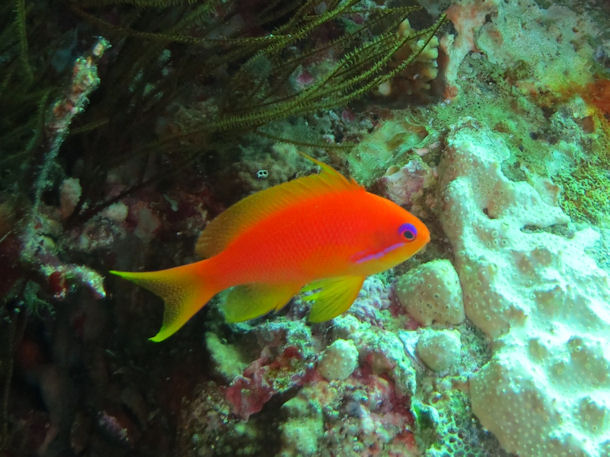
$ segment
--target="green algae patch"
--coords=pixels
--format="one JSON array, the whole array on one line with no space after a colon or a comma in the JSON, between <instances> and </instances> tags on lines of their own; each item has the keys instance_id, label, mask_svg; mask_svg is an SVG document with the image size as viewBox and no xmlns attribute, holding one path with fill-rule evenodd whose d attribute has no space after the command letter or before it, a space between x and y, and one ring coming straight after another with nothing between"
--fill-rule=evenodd
<instances>
[{"instance_id":1,"label":"green algae patch","mask_svg":"<svg viewBox=\"0 0 610 457\"><path fill-rule=\"evenodd\" d=\"M563 210L575 221L588 221L595 224L608 225L610 221L610 133L608 121L600 117L596 118L592 117L592 132L587 137L588 150L584 158L578 162L574 168L563 170L554 179L562 188L560 203Z\"/></svg>"},{"instance_id":2,"label":"green algae patch","mask_svg":"<svg viewBox=\"0 0 610 457\"><path fill-rule=\"evenodd\" d=\"M216 369L223 377L229 381L242 374L243 370L247 367L247 363L243 360L242 355L238 348L228 343L223 343L215 333L211 332L207 332L205 335L206 344L209 352L214 361Z\"/></svg>"},{"instance_id":3,"label":"green algae patch","mask_svg":"<svg viewBox=\"0 0 610 457\"><path fill-rule=\"evenodd\" d=\"M561 185L563 191L560 201L561 208L575 221L589 221L596 224L610 221L610 179L609 164L604 165L583 162L572 172L566 172L559 175L554 179Z\"/></svg>"}]
</instances>

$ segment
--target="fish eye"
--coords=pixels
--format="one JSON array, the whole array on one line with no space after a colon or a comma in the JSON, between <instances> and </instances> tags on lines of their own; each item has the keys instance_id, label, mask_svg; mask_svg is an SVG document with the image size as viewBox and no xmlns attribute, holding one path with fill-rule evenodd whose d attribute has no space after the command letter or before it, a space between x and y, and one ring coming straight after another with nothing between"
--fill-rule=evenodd
<instances>
[{"instance_id":1,"label":"fish eye","mask_svg":"<svg viewBox=\"0 0 610 457\"><path fill-rule=\"evenodd\" d=\"M416 227L412 224L409 223L405 223L400 226L398 230L399 234L407 241L409 242L414 240L417 236L417 231Z\"/></svg>"}]
</instances>

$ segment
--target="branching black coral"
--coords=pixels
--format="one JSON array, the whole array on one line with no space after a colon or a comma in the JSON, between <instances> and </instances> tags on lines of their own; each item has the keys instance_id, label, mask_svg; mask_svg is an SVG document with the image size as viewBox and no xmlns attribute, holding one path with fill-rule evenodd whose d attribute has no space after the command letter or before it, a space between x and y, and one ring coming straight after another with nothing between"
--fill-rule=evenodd
<instances>
[{"instance_id":1,"label":"branching black coral","mask_svg":"<svg viewBox=\"0 0 610 457\"><path fill-rule=\"evenodd\" d=\"M387 67L391 58L408 40L426 36L426 45L444 19L443 17L436 25L411 37L395 40L392 34L385 34L348 54L338 62L335 68L313 85L296 94L286 98L267 101L248 112L222 118L203 127L204 130L224 130L243 127L256 127L278 119L344 105L364 94L385 81L392 78L417 58L418 54L414 54L395 68L388 71Z\"/></svg>"},{"instance_id":2,"label":"branching black coral","mask_svg":"<svg viewBox=\"0 0 610 457\"><path fill-rule=\"evenodd\" d=\"M46 71L49 61L43 51L39 42L30 42L29 36L36 33L42 24L37 16L40 11L40 5L30 5L24 0L15 0L0 3L0 105L2 114L0 121L0 188L12 188L13 191L26 184L29 164L37 147L42 143L44 119L50 99L56 88L51 72ZM33 16L32 20L28 20L29 16Z\"/></svg>"},{"instance_id":3,"label":"branching black coral","mask_svg":"<svg viewBox=\"0 0 610 457\"><path fill-rule=\"evenodd\" d=\"M92 105L74 128L72 140L82 143L77 148L85 169L92 171L86 192L92 200L96 200L95 191L105 180L105 170L145 154L171 154L174 170L182 168L200 153L213 150L227 138L253 131L273 122L346 105L370 92L382 83L398 74L416 58L444 21L443 16L433 24L409 36L400 36L397 32L400 23L417 8L412 6L365 8L360 0L329 1L322 3L317 0L287 1L283 0L246 2L211 0L190 1L170 0L64 0L70 9L111 41L116 56L102 76L98 103ZM393 56L411 40L424 43L420 49L398 65ZM314 68L315 74L307 84L297 84L294 77L304 68ZM101 144L113 153L101 163L93 151L99 151ZM317 144L310 138L294 138L297 144Z\"/></svg>"}]
</instances>

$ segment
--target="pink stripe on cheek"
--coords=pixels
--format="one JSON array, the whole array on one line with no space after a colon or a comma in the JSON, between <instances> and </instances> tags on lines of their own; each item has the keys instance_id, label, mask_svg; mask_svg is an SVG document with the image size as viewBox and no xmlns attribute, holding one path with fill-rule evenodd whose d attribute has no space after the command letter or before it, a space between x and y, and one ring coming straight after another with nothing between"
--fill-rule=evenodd
<instances>
[{"instance_id":1,"label":"pink stripe on cheek","mask_svg":"<svg viewBox=\"0 0 610 457\"><path fill-rule=\"evenodd\" d=\"M405 245L405 243L397 243L382 250L372 254L364 255L363 257L359 257L363 254L359 253L352 257L352 263L359 264L367 261L374 260L381 258L390 252Z\"/></svg>"}]
</instances>

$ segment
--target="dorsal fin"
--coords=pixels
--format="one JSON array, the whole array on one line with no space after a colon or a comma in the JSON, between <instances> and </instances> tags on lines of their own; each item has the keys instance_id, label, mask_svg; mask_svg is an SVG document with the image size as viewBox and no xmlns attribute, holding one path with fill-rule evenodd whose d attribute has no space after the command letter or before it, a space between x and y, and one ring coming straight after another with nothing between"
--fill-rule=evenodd
<instances>
[{"instance_id":1,"label":"dorsal fin","mask_svg":"<svg viewBox=\"0 0 610 457\"><path fill-rule=\"evenodd\" d=\"M264 219L274 212L287 207L301 200L343 190L364 190L359 184L346 178L332 167L305 154L301 154L321 167L321 173L302 177L283 183L253 194L241 200L230 207L210 222L201 234L196 244L195 252L205 258L213 256L223 251L228 244L246 228Z\"/></svg>"}]
</instances>

